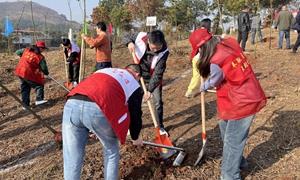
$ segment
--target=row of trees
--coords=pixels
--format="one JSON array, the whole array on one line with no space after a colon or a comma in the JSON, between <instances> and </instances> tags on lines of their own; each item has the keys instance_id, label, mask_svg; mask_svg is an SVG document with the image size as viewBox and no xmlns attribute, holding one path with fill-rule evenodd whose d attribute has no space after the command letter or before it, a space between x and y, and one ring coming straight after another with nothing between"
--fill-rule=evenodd
<instances>
[{"instance_id":1,"label":"row of trees","mask_svg":"<svg viewBox=\"0 0 300 180\"><path fill-rule=\"evenodd\" d=\"M112 23L117 33L124 30L128 30L133 23L142 23L142 27L145 27L145 20L147 16L157 16L158 21L165 24L167 28L166 31L174 29L175 26L178 31L188 31L196 27L203 16L208 16L216 18L214 22L217 29L222 22L227 20L223 17L232 17L237 16L243 5L249 5L256 9L265 8L276 7L279 5L286 4L294 0L146 0L100 0L98 6L94 8L91 16L93 23L100 21L104 21L108 23Z\"/></svg>"}]
</instances>

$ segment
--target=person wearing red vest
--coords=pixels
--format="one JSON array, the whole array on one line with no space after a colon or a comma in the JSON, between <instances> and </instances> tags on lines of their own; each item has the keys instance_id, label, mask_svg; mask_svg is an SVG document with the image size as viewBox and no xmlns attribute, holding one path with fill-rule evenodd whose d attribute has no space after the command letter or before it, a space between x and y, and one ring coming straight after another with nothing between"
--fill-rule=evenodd
<instances>
[{"instance_id":1,"label":"person wearing red vest","mask_svg":"<svg viewBox=\"0 0 300 180\"><path fill-rule=\"evenodd\" d=\"M142 71L142 76L145 81L148 92L147 93L147 97L153 97L155 105L157 115L160 127L161 134L168 134L164 128L163 119L163 112L162 89L162 85L163 75L165 71L166 67L166 62L169 55L169 51L167 47L167 44L165 40L163 32L159 30L155 30L149 33L141 32L129 35L124 37L123 42L128 48L130 52L135 54L135 59L133 63L140 64Z\"/></svg>"},{"instance_id":2,"label":"person wearing red vest","mask_svg":"<svg viewBox=\"0 0 300 180\"><path fill-rule=\"evenodd\" d=\"M105 68L97 71L80 83L67 95L68 99L64 107L62 128L63 144L64 170L64 178L67 180L79 180L84 157L84 151L90 131L97 136L103 146L104 166L104 180L113 180L118 179L119 145L119 141L124 144L129 129L132 140L134 145L142 145L142 140L139 136L142 126L142 119L141 102L142 98L141 89L138 81L140 77L141 70L139 65L131 64L124 69L114 68Z\"/></svg>"},{"instance_id":3,"label":"person wearing red vest","mask_svg":"<svg viewBox=\"0 0 300 180\"><path fill-rule=\"evenodd\" d=\"M44 57L41 53L46 49L45 42L41 41L37 41L35 45L34 45L29 48L21 49L16 51L16 54L21 57L19 62L16 67L15 72L15 73L20 79L21 83L21 87L22 101L25 105L29 106L30 104L30 94L31 88L34 88L36 92L36 100L35 104L38 105L43 104L47 102L44 98L44 75L48 75L49 74L47 65Z\"/></svg>"},{"instance_id":4,"label":"person wearing red vest","mask_svg":"<svg viewBox=\"0 0 300 180\"><path fill-rule=\"evenodd\" d=\"M77 44L69 39L62 39L62 44L64 47L64 51L67 63L68 63L69 75L69 82L71 82L74 88L78 83L79 81L80 57L80 49Z\"/></svg>"},{"instance_id":5,"label":"person wearing red vest","mask_svg":"<svg viewBox=\"0 0 300 180\"><path fill-rule=\"evenodd\" d=\"M237 179L241 179L240 170L247 167L247 162L243 156L243 152L246 142L251 124L256 113L266 105L266 97L248 61L238 43L235 39L231 38L222 39L221 37L214 36L205 29L198 29L190 35L189 40L193 50L191 54L192 57L199 53L201 61L198 64L198 68L201 76L207 79L201 87L199 91L205 91L216 86L217 94L217 101L218 117L220 118L219 125L223 142L223 150L221 172L221 179L228 180Z\"/></svg>"}]
</instances>

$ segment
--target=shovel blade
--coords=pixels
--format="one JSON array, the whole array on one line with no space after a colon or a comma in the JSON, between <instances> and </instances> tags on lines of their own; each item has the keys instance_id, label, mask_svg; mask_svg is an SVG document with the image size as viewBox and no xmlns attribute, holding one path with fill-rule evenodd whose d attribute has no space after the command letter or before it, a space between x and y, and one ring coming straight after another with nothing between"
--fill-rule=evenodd
<instances>
[{"instance_id":1,"label":"shovel blade","mask_svg":"<svg viewBox=\"0 0 300 180\"><path fill-rule=\"evenodd\" d=\"M202 159L205 153L206 145L206 141L205 141L202 146L202 147L201 151L200 151L197 159L195 163L194 162L194 166L198 165L199 163Z\"/></svg>"},{"instance_id":2,"label":"shovel blade","mask_svg":"<svg viewBox=\"0 0 300 180\"><path fill-rule=\"evenodd\" d=\"M64 85L68 90L72 90L73 88L73 84L70 82L65 82Z\"/></svg>"},{"instance_id":3,"label":"shovel blade","mask_svg":"<svg viewBox=\"0 0 300 180\"><path fill-rule=\"evenodd\" d=\"M165 134L161 135L159 130L161 129L157 128L156 129L156 135L154 141L156 144L160 144L168 146L170 146L174 147L171 141L167 135L168 134ZM160 155L163 159L167 159L174 155L174 154L178 151L169 149L163 148L157 148L157 149L160 154Z\"/></svg>"}]
</instances>

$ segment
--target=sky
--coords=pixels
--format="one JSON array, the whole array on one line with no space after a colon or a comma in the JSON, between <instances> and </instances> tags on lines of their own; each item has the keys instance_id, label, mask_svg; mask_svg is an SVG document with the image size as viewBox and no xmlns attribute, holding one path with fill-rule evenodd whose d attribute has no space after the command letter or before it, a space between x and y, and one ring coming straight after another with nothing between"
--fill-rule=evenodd
<instances>
[{"instance_id":1,"label":"sky","mask_svg":"<svg viewBox=\"0 0 300 180\"><path fill-rule=\"evenodd\" d=\"M81 9L78 1L76 0L33 0L31 1L36 2L40 4L56 11L60 14L64 14L70 21L70 13L68 5L68 1L70 1L71 6L72 10L72 20L74 20L80 23L84 22L83 21L83 0L80 0L82 9ZM97 6L99 2L99 0L86 0L86 4L87 18L90 19L90 16L92 13L93 8ZM12 2L19 1L21 0L0 0L0 2ZM31 0L26 0L26 1L30 1Z\"/></svg>"}]
</instances>

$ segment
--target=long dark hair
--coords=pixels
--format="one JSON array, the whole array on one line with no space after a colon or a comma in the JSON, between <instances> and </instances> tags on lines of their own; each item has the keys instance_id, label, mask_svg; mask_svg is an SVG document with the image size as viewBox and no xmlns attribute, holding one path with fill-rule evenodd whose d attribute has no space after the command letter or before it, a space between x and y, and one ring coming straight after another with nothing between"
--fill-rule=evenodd
<instances>
[{"instance_id":1,"label":"long dark hair","mask_svg":"<svg viewBox=\"0 0 300 180\"><path fill-rule=\"evenodd\" d=\"M210 72L210 61L216 50L216 47L219 42L220 42L220 38L215 36L212 37L212 38L199 48L200 57L198 63L197 62L197 67L202 77L206 78L209 76Z\"/></svg>"}]
</instances>

